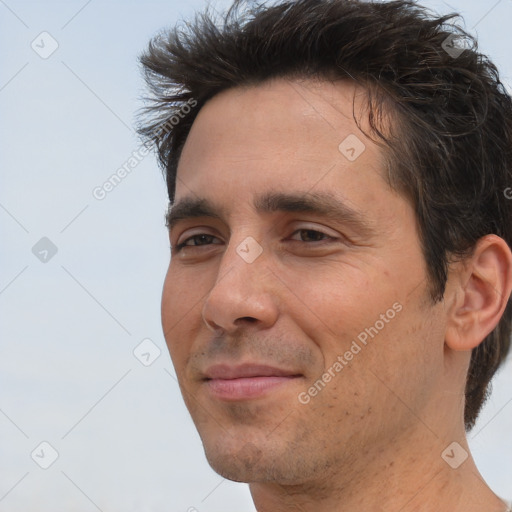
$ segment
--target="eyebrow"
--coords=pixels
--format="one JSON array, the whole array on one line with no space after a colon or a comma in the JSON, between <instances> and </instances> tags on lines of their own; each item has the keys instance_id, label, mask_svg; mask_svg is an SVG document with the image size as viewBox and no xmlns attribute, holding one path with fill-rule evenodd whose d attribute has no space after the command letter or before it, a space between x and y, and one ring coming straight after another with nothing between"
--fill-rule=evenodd
<instances>
[{"instance_id":1,"label":"eyebrow","mask_svg":"<svg viewBox=\"0 0 512 512\"><path fill-rule=\"evenodd\" d=\"M358 233L366 237L373 235L375 231L368 219L363 213L354 209L327 193L310 192L300 193L283 193L269 192L256 197L253 203L253 207L257 213L293 212L314 214L327 217L354 229ZM185 197L169 207L166 217L166 225L170 230L180 221L201 217L208 217L223 221L226 216L226 210L206 198L190 197Z\"/></svg>"}]
</instances>

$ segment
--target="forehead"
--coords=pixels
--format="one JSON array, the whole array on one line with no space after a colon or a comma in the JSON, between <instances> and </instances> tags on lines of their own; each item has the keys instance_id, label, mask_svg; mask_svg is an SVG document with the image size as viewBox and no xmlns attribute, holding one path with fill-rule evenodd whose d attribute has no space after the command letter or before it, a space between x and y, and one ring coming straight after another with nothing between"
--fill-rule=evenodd
<instances>
[{"instance_id":1,"label":"forehead","mask_svg":"<svg viewBox=\"0 0 512 512\"><path fill-rule=\"evenodd\" d=\"M366 199L377 192L376 187L388 187L382 178L384 157L381 151L359 128L354 118L354 113L361 118L361 126L365 129L366 90L352 82L340 81L335 83L317 80L300 80L278 79L258 85L230 89L219 94L205 104L195 120L183 149L178 167L176 190L176 200L196 194L201 197L212 195L223 197L232 205L239 201L253 204L249 197L267 190L307 192L335 192L348 204L366 195Z\"/></svg>"},{"instance_id":2,"label":"forehead","mask_svg":"<svg viewBox=\"0 0 512 512\"><path fill-rule=\"evenodd\" d=\"M199 137L201 138L201 149L208 152L210 157L216 154L216 145L222 142L228 142L232 149L227 154L222 147L222 153L225 158L237 154L237 149L243 150L243 154L261 156L258 152L263 144L268 152L277 149L302 154L315 153L328 148L337 150L339 143L351 133L362 139L366 138L354 121L354 114L359 116L364 126L367 91L353 82L345 81L330 82L310 79L296 80L280 78L257 85L238 87L221 92L208 101L201 109L191 129L180 160L180 166L187 157L187 147ZM299 143L304 141L305 134L312 136L308 143L299 148ZM248 134L254 137L250 140L246 139ZM194 146L194 152L197 156L198 148Z\"/></svg>"}]
</instances>

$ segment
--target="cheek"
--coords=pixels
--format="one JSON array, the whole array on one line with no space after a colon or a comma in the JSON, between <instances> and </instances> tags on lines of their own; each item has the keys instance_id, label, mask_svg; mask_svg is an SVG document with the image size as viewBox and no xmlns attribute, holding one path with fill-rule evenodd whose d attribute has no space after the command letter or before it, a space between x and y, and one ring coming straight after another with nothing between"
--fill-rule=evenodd
<instances>
[{"instance_id":1,"label":"cheek","mask_svg":"<svg viewBox=\"0 0 512 512\"><path fill-rule=\"evenodd\" d=\"M163 325L164 334L167 340L167 332L171 329L172 325L172 320L174 308L176 306L175 301L175 297L172 285L172 279L170 271L170 268L169 268L166 275L162 292L161 309L162 327Z\"/></svg>"},{"instance_id":2,"label":"cheek","mask_svg":"<svg viewBox=\"0 0 512 512\"><path fill-rule=\"evenodd\" d=\"M166 324L168 328L174 325L179 326L185 316L193 313L193 308L207 292L200 287L203 280L196 272L184 271L171 263L169 266L165 279L162 294L162 321Z\"/></svg>"},{"instance_id":3,"label":"cheek","mask_svg":"<svg viewBox=\"0 0 512 512\"><path fill-rule=\"evenodd\" d=\"M161 310L161 315L163 332L170 355L174 365L178 370L186 358L191 347L183 340L192 340L191 335L187 333L193 325L192 319L196 319L198 314L200 319L200 306L193 290L185 281L183 275L176 274L170 266L165 279L162 293Z\"/></svg>"},{"instance_id":4,"label":"cheek","mask_svg":"<svg viewBox=\"0 0 512 512\"><path fill-rule=\"evenodd\" d=\"M335 398L349 381L358 382L357 388L363 390L369 387L375 393L382 384L372 373L379 375L390 384L401 373L396 370L409 371L413 378L418 369L409 364L408 370L404 370L404 364L424 359L423 337L430 329L424 325L425 318L419 312L417 303L412 299L405 300L408 291L398 281L394 286L389 278L379 280L376 274L372 275L359 269L346 267L342 276L337 271L316 276L316 280L308 280L302 292L295 290L298 297L308 297L308 309L295 300L296 307L304 310L308 314L298 315L296 310L294 317L302 330L316 343L322 353L324 371L331 369L336 375L330 388ZM336 371L333 367L340 355L343 370ZM384 276L387 272L383 269L378 275ZM340 393L347 400L351 399L344 393Z\"/></svg>"},{"instance_id":5,"label":"cheek","mask_svg":"<svg viewBox=\"0 0 512 512\"><path fill-rule=\"evenodd\" d=\"M290 315L307 335L321 346L323 352L327 351L326 357L335 357L347 350L351 340L367 327L371 325L393 304L392 293L381 291L377 294L371 278L366 269L353 266L340 261L336 261L331 264L309 268L299 274L289 269L283 279L288 286L284 296L284 300Z\"/></svg>"}]
</instances>

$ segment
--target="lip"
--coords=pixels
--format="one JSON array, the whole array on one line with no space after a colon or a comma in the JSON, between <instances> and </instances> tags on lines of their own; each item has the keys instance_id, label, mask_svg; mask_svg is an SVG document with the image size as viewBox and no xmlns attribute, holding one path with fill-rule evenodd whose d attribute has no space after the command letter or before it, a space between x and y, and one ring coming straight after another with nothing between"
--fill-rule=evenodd
<instances>
[{"instance_id":1,"label":"lip","mask_svg":"<svg viewBox=\"0 0 512 512\"><path fill-rule=\"evenodd\" d=\"M270 392L303 376L295 371L258 364L246 364L235 366L224 364L219 364L209 367L204 373L204 382L213 396L220 399L227 400L246 400L264 396Z\"/></svg>"},{"instance_id":2,"label":"lip","mask_svg":"<svg viewBox=\"0 0 512 512\"><path fill-rule=\"evenodd\" d=\"M267 365L261 364L246 363L241 365L218 364L208 367L204 373L204 377L207 379L234 379L256 377L288 377L298 375L296 371L283 369Z\"/></svg>"}]
</instances>

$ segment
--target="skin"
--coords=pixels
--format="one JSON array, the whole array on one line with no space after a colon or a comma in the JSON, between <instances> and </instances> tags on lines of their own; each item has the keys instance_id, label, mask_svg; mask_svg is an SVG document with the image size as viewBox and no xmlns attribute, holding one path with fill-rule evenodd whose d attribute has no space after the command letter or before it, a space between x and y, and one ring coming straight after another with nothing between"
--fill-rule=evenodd
<instances>
[{"instance_id":1,"label":"skin","mask_svg":"<svg viewBox=\"0 0 512 512\"><path fill-rule=\"evenodd\" d=\"M199 112L183 150L178 169L176 203L186 197L205 197L223 208L221 219L206 216L177 220L170 229L172 256L163 291L162 310L163 329L184 398L202 440L208 461L219 474L236 481L249 482L257 511L398 511L502 512L507 508L483 481L469 452L463 423L464 387L471 352L498 323L512 287L512 254L504 241L492 234L480 240L471 259L451 265L444 301L434 304L430 300L426 265L421 250L413 206L386 184L383 152L358 129L352 117L353 99L358 113L364 108L364 90L349 82L277 79L257 86L228 90L214 97ZM215 397L203 379L206 367L221 361L236 364L253 361L291 370L299 376L253 399L229 401ZM254 198L268 191L299 194L328 193L365 217L366 228L328 216L302 212L257 212L253 207ZM357 354L305 404L299 400L350 347L359 334L383 317L388 320ZM354 162L346 158L337 147L351 133L366 146ZM249 264L236 249L249 237L256 240L263 252ZM454 470L440 455L453 442L459 443L454 458L467 451L469 457ZM398 304L402 307L390 320L386 312ZM175 246L187 240L187 245L178 251Z\"/></svg>"}]
</instances>

